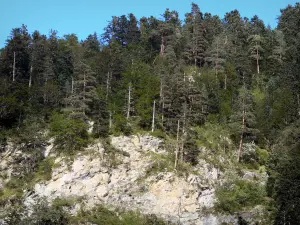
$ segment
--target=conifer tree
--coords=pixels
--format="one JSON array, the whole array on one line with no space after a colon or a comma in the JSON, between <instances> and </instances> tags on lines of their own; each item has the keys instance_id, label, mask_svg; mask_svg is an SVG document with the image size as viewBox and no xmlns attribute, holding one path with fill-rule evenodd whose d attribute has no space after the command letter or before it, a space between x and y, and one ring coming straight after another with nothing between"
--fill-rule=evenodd
<instances>
[{"instance_id":1,"label":"conifer tree","mask_svg":"<svg viewBox=\"0 0 300 225\"><path fill-rule=\"evenodd\" d=\"M254 59L256 61L256 65L257 73L258 75L260 72L260 63L259 63L262 57L261 56L261 55L263 51L264 50L262 46L263 42L263 40L262 36L258 35L253 35L249 36L248 40L250 44L250 48L249 49L250 53L250 57Z\"/></svg>"},{"instance_id":2,"label":"conifer tree","mask_svg":"<svg viewBox=\"0 0 300 225\"><path fill-rule=\"evenodd\" d=\"M80 118L84 119L89 114L90 110L89 106L93 101L96 97L96 80L94 76L94 73L88 65L81 61L78 61L74 66L74 73L73 92L65 99L66 105L66 111L70 112L70 116L74 118Z\"/></svg>"},{"instance_id":3,"label":"conifer tree","mask_svg":"<svg viewBox=\"0 0 300 225\"><path fill-rule=\"evenodd\" d=\"M229 124L232 131L233 135L238 143L237 157L237 161L239 162L241 157L243 145L245 141L246 138L250 141L255 139L257 131L255 127L256 120L253 107L253 102L251 94L246 88L244 84L239 91L239 94L237 99L236 99L234 107L234 112L230 118L230 120Z\"/></svg>"}]
</instances>

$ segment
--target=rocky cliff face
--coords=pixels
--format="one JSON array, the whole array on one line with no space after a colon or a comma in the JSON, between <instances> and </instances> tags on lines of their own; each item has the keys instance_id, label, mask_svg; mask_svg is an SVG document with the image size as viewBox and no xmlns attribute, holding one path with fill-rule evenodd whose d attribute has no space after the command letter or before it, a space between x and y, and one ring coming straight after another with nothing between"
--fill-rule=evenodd
<instances>
[{"instance_id":1,"label":"rocky cliff face","mask_svg":"<svg viewBox=\"0 0 300 225\"><path fill-rule=\"evenodd\" d=\"M222 174L218 169L202 160L199 163L194 171L188 173L183 176L179 176L176 172L167 169L153 173L149 173L152 169L154 164L159 162L155 161L155 157L163 157L168 153L164 150L164 141L149 135L127 137L123 136L111 137L111 143L113 147L122 153L115 157L113 162L107 156L103 144L99 142L92 145L85 151L77 154L71 162L65 158L55 156L52 144L45 148L45 157L54 157L54 166L52 172L51 180L36 183L32 191L24 194L27 196L24 204L29 208L39 197L45 197L49 199L74 197L81 199L80 203L74 205L72 212L74 215L78 211L83 202L85 208L91 208L97 204L103 204L115 207L119 207L132 210L136 209L146 214L153 214L176 223L190 225L216 225L224 223L237 224L237 219L234 215L226 216L214 213L213 208L216 200L215 195L215 186L222 180ZM1 169L10 171L10 160L6 151L6 157L2 156Z\"/></svg>"}]
</instances>

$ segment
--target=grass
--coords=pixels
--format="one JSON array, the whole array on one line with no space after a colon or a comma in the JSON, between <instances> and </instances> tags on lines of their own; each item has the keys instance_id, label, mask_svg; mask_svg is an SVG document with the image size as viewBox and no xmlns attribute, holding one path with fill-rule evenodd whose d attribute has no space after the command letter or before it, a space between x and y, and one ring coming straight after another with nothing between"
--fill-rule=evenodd
<instances>
[{"instance_id":1,"label":"grass","mask_svg":"<svg viewBox=\"0 0 300 225\"><path fill-rule=\"evenodd\" d=\"M77 203L81 202L83 199L83 197L74 196L74 197L61 198L57 198L53 200L52 205L52 206L60 208L58 207L71 207L75 205Z\"/></svg>"},{"instance_id":2,"label":"grass","mask_svg":"<svg viewBox=\"0 0 300 225\"><path fill-rule=\"evenodd\" d=\"M80 224L91 223L99 225L155 225L164 225L168 224L171 225L171 223L166 223L161 219L154 215L144 215L137 211L110 210L102 205L99 205L89 211L82 210L77 216L71 218L72 224Z\"/></svg>"}]
</instances>

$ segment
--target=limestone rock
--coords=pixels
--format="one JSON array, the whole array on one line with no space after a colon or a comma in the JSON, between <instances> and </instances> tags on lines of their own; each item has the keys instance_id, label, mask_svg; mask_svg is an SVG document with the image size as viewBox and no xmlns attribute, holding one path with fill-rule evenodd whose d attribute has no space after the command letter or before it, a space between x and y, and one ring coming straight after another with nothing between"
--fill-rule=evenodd
<instances>
[{"instance_id":1,"label":"limestone rock","mask_svg":"<svg viewBox=\"0 0 300 225\"><path fill-rule=\"evenodd\" d=\"M217 225L223 223L237 224L236 216L226 216L210 214L205 215L206 209L212 209L216 201L215 196L215 186L220 180L222 173L216 168L204 160L200 160L195 173L191 173L186 177L179 176L174 172L161 172L147 176L147 171L153 164L149 152L160 154L167 154L163 147L163 140L149 135L135 135L129 137L125 136L111 137L111 143L114 148L125 154L120 154L121 163L111 167L106 163L107 157L103 146L100 141L89 146L85 152L78 153L72 162L68 162L65 158L56 156L52 152L54 140L50 140L44 151L44 157L55 157L55 166L52 171L52 176L51 180L38 183L34 186L34 190L25 194L25 205L29 208L34 204L37 198L44 197L51 201L56 198L81 197L87 210L98 204L106 204L115 207L120 207L132 210L137 209L146 214L155 214L167 220L186 225ZM0 172L5 171L9 176L14 173L14 159L27 157L16 148L12 154L13 145L9 145L4 153L0 153L2 158L0 165ZM75 204L70 213L75 214L80 208L80 204ZM254 176L245 173L244 179L249 179ZM0 181L0 189L4 181Z\"/></svg>"}]
</instances>

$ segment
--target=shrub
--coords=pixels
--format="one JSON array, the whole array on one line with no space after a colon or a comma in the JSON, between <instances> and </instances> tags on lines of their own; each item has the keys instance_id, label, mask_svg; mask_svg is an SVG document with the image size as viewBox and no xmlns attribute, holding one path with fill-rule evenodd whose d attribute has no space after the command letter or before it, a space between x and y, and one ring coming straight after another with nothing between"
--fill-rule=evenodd
<instances>
[{"instance_id":1,"label":"shrub","mask_svg":"<svg viewBox=\"0 0 300 225\"><path fill-rule=\"evenodd\" d=\"M114 119L113 126L113 133L116 135L120 135L118 134L122 133L127 136L131 135L133 132L133 128L132 126L126 119L123 115L117 114ZM131 121L129 122L132 122L132 119L130 119Z\"/></svg>"},{"instance_id":2,"label":"shrub","mask_svg":"<svg viewBox=\"0 0 300 225\"><path fill-rule=\"evenodd\" d=\"M37 204L33 206L33 211L31 215L20 222L20 224L27 224L38 225L42 224L53 225L64 225L69 224L70 219L70 215L64 210L62 206L50 205L47 201L46 199L40 199L37 203Z\"/></svg>"},{"instance_id":3,"label":"shrub","mask_svg":"<svg viewBox=\"0 0 300 225\"><path fill-rule=\"evenodd\" d=\"M52 168L54 164L54 159L52 158L45 158L45 159L39 162L37 166L37 169L35 173L35 179L36 181L43 180L50 180L52 176Z\"/></svg>"},{"instance_id":4,"label":"shrub","mask_svg":"<svg viewBox=\"0 0 300 225\"><path fill-rule=\"evenodd\" d=\"M237 180L232 183L228 183L221 186L216 189L216 196L218 201L215 207L220 211L231 213L237 212L257 205L261 205L264 201L266 194L264 186L260 185L256 183L244 180Z\"/></svg>"},{"instance_id":5,"label":"shrub","mask_svg":"<svg viewBox=\"0 0 300 225\"><path fill-rule=\"evenodd\" d=\"M99 205L90 211L82 211L75 217L73 219L74 222L87 223L87 222L99 225L155 225L164 225L166 224L164 221L158 218L154 215L143 215L137 211L126 211L128 212L122 211L113 211L108 209L101 205ZM171 223L167 223L168 224L171 225Z\"/></svg>"},{"instance_id":6,"label":"shrub","mask_svg":"<svg viewBox=\"0 0 300 225\"><path fill-rule=\"evenodd\" d=\"M79 119L74 119L70 118L63 114L54 113L51 118L50 129L50 135L55 137L55 145L61 150L72 151L76 150L80 150L88 144L88 134L87 130L88 126L85 122Z\"/></svg>"},{"instance_id":7,"label":"shrub","mask_svg":"<svg viewBox=\"0 0 300 225\"><path fill-rule=\"evenodd\" d=\"M244 143L243 146L241 156L241 161L245 163L254 163L258 161L258 158L256 152L256 146L254 142L249 142L251 143Z\"/></svg>"},{"instance_id":8,"label":"shrub","mask_svg":"<svg viewBox=\"0 0 300 225\"><path fill-rule=\"evenodd\" d=\"M269 157L269 152L267 150L259 148L260 147L256 147L256 154L257 154L260 165L266 165L267 161Z\"/></svg>"},{"instance_id":9,"label":"shrub","mask_svg":"<svg viewBox=\"0 0 300 225\"><path fill-rule=\"evenodd\" d=\"M153 163L152 163L151 167L148 168L146 172L146 176L150 176L150 175L165 171L173 171L174 169L174 155L170 154L165 155L152 152L148 153L151 154L151 159Z\"/></svg>"},{"instance_id":10,"label":"shrub","mask_svg":"<svg viewBox=\"0 0 300 225\"><path fill-rule=\"evenodd\" d=\"M205 125L200 127L196 127L195 129L197 141L197 145L202 147L202 146L206 147L212 151L215 152L224 152L229 150L232 148L232 144L230 139L229 132L225 130L222 126L215 124L209 123L205 123Z\"/></svg>"},{"instance_id":11,"label":"shrub","mask_svg":"<svg viewBox=\"0 0 300 225\"><path fill-rule=\"evenodd\" d=\"M152 136L163 139L166 139L166 134L161 130L157 130L159 129L155 130L151 133Z\"/></svg>"}]
</instances>

